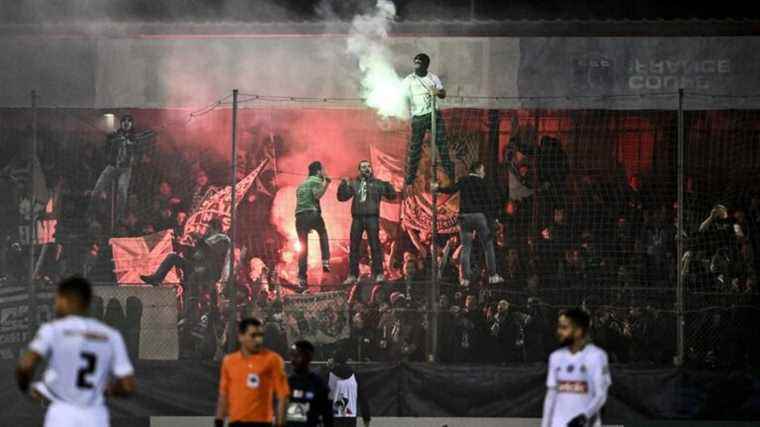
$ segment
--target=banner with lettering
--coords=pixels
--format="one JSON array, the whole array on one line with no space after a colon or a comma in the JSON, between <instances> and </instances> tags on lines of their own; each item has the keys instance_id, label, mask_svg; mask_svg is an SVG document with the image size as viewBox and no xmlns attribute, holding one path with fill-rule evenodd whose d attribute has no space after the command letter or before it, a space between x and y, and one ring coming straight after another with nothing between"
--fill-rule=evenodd
<instances>
[{"instance_id":1,"label":"banner with lettering","mask_svg":"<svg viewBox=\"0 0 760 427\"><path fill-rule=\"evenodd\" d=\"M349 337L348 305L346 293L342 291L335 291L312 294L292 294L284 296L283 307L286 322L286 332L289 344L301 339L308 340L315 344L330 344Z\"/></svg>"},{"instance_id":2,"label":"banner with lettering","mask_svg":"<svg viewBox=\"0 0 760 427\"><path fill-rule=\"evenodd\" d=\"M16 359L21 351L28 345L36 331L31 330L30 319L29 288L25 286L8 286L0 288L0 359ZM54 292L38 292L35 297L37 310L36 326L53 319L53 304Z\"/></svg>"},{"instance_id":3,"label":"banner with lettering","mask_svg":"<svg viewBox=\"0 0 760 427\"><path fill-rule=\"evenodd\" d=\"M552 97L543 99L526 99L521 103L526 107L564 108L666 109L677 110L677 91L682 88L687 93L684 109L741 108L757 108L757 99L748 98L744 99L703 96L707 94L749 95L756 94L758 78L760 74L760 60L746 53L756 51L760 43L756 37L712 37L520 37L518 80L518 95L524 97Z\"/></svg>"}]
</instances>

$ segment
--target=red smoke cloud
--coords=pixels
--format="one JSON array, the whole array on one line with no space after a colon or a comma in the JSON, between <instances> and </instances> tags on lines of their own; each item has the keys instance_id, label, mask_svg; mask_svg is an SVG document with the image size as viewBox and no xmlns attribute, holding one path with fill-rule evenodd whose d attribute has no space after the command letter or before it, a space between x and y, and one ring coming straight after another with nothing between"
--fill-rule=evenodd
<instances>
[{"instance_id":1,"label":"red smoke cloud","mask_svg":"<svg viewBox=\"0 0 760 427\"><path fill-rule=\"evenodd\" d=\"M373 111L346 109L337 110L319 109L274 110L258 112L271 116L271 122L264 125L283 136L287 151L277 157L278 182L280 188L276 196L271 214L271 220L284 235L288 236L292 247L297 239L294 226L295 190L308 174L308 164L313 161L320 161L333 181L320 202L331 245L332 256L341 256L345 254L341 246L347 249L351 217L350 202L337 202L337 190L341 176L354 177L357 173L358 161L369 158L369 147L370 143L387 144L383 137L384 132L379 128ZM317 233L312 233L309 238L309 266L318 266L320 261ZM392 140L400 136L397 131L391 131Z\"/></svg>"},{"instance_id":2,"label":"red smoke cloud","mask_svg":"<svg viewBox=\"0 0 760 427\"><path fill-rule=\"evenodd\" d=\"M320 161L333 181L320 202L330 242L332 258L342 258L347 256L351 218L349 202L337 202L337 190L341 177L356 177L358 162L369 157L369 145L374 144L386 150L404 150L406 138L406 126L399 126L399 122L385 122L377 120L374 111L366 109L273 109L257 109L257 115L268 117L262 123L264 128L282 136L286 151L277 155L277 165L279 190L275 198L271 214L271 221L290 241L288 246L292 249L297 241L294 214L296 200L295 193L297 187L308 175L308 164L313 161ZM317 233L311 233L309 237L309 254L310 278L321 275L319 268L321 260Z\"/></svg>"}]
</instances>

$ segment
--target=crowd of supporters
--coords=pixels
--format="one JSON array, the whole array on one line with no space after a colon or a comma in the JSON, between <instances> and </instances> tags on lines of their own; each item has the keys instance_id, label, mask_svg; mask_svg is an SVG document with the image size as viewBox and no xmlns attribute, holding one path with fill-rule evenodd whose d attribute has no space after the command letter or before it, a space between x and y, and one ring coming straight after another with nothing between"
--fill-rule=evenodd
<instances>
[{"instance_id":1,"label":"crowd of supporters","mask_svg":"<svg viewBox=\"0 0 760 427\"><path fill-rule=\"evenodd\" d=\"M489 223L495 250L496 272L487 271L481 245L472 245L471 264L474 278L463 286L460 265L462 243L459 234L436 234L405 229L402 223L380 223L385 284L361 282L349 292L350 338L321 349L326 356L331 347L344 346L355 360L425 360L429 324L427 296L433 255L439 267L438 341L439 361L509 363L543 361L555 342L552 338L557 309L583 302L593 314L594 336L616 362L670 363L675 350L675 316L672 302L679 270L686 285L701 292L686 299L699 314L690 314L690 322L709 332L695 338L687 357L709 365L747 364L757 352L749 343L755 331L737 326L758 320L754 309L708 310L715 306L751 306L756 303L756 273L760 264L760 188L744 188L727 195L701 193L689 176L686 180L683 233L677 234L675 186L662 184L660 176L625 175L622 171L571 171L560 140L545 138L533 148L517 144L496 170L485 170L495 188L513 188L502 179L505 175L523 186L520 196L499 199L500 208ZM73 273L83 274L95 282L115 283L109 238L139 236L173 228L177 235L203 198L227 182L227 165L222 159L174 146L149 145L133 154L130 189L122 211L114 213L113 191L93 194L98 177L109 162L107 151L98 139L65 147L48 138L38 152L37 172L43 175L49 203L33 204L31 200L38 190L21 143L2 145L1 202L0 266L3 283L12 284L28 280L28 226L32 209L40 221L56 220L55 238L38 248L34 279L45 285ZM268 320L269 345L286 350L281 300L296 284L284 273L297 262L288 241L270 221L269 214L277 189L274 172L265 173L238 207L240 234L234 250L240 268L235 273L240 311L257 312ZM209 329L212 316L221 324L227 295L203 295L191 303L202 312L196 330ZM283 140L268 138L240 151L238 162L239 179L245 176L262 158L261 144L284 144ZM360 269L369 277L370 265L365 243ZM490 273L497 273L505 280L497 286L488 283ZM8 140L25 141L30 131L26 129ZM682 238L685 250L681 260L675 247ZM709 292L719 293L724 300L711 299ZM497 190L493 198L506 196Z\"/></svg>"}]
</instances>

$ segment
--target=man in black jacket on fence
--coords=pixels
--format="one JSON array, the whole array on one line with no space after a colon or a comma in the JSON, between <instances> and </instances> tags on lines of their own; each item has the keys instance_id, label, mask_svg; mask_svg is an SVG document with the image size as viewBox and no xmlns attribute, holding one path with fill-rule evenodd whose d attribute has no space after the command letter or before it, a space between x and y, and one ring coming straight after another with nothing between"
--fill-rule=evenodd
<instances>
[{"instance_id":1,"label":"man in black jacket on fence","mask_svg":"<svg viewBox=\"0 0 760 427\"><path fill-rule=\"evenodd\" d=\"M371 252L372 276L377 283L385 280L383 273L383 263L384 257L379 238L379 224L380 204L382 199L391 200L396 199L396 192L390 183L374 177L370 161L362 160L359 164L359 176L351 181L343 177L337 192L337 199L342 202L353 198L351 207L352 217L350 236L349 275L343 285L352 285L358 283L359 271L359 252L363 234L366 230Z\"/></svg>"},{"instance_id":2,"label":"man in black jacket on fence","mask_svg":"<svg viewBox=\"0 0 760 427\"><path fill-rule=\"evenodd\" d=\"M461 178L453 187L440 187L436 184L432 184L432 190L447 194L460 193L459 219L460 239L462 243L461 264L461 285L468 288L472 275L470 268L470 255L473 241L472 234L475 231L483 249L489 274L489 284L498 284L505 281L499 274L496 269L494 243L490 225L490 221L497 219L498 205L498 194L485 180L485 168L482 162L475 162L470 166L468 176Z\"/></svg>"}]
</instances>

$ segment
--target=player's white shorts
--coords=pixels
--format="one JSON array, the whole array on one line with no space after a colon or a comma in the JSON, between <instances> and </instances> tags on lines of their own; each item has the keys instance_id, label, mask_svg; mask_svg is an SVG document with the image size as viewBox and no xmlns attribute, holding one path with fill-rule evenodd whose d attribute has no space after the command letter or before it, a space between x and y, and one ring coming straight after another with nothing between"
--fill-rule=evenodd
<instances>
[{"instance_id":1,"label":"player's white shorts","mask_svg":"<svg viewBox=\"0 0 760 427\"><path fill-rule=\"evenodd\" d=\"M104 405L91 407L81 407L65 403L55 402L50 404L46 413L44 427L110 427L108 408Z\"/></svg>"}]
</instances>

